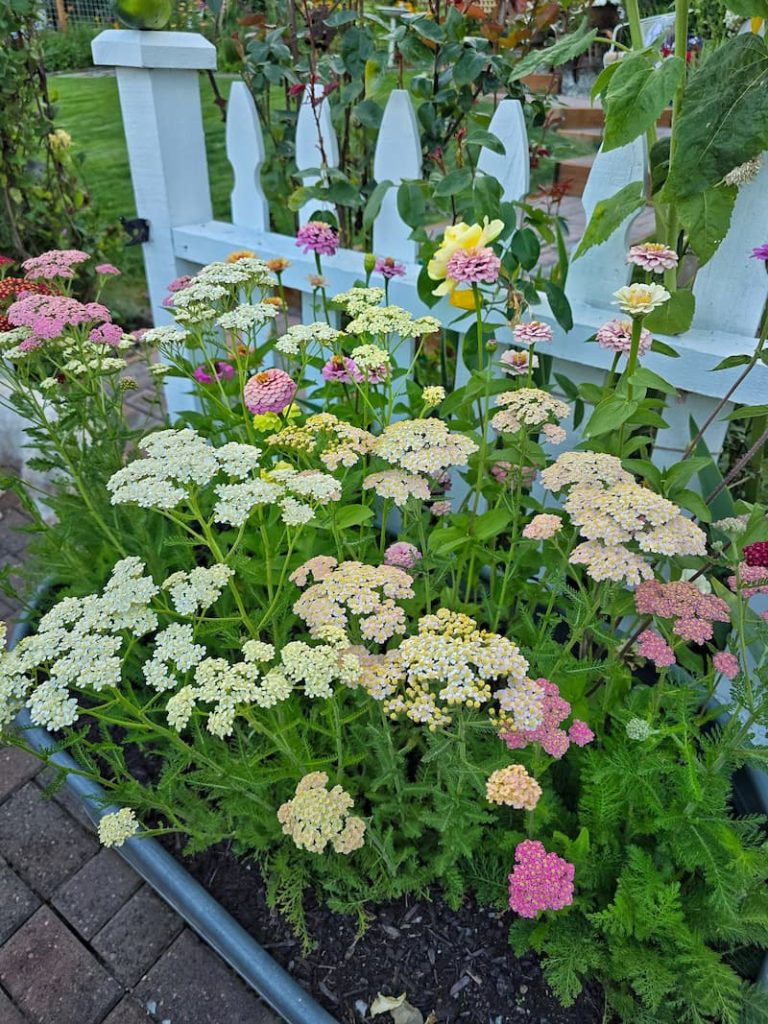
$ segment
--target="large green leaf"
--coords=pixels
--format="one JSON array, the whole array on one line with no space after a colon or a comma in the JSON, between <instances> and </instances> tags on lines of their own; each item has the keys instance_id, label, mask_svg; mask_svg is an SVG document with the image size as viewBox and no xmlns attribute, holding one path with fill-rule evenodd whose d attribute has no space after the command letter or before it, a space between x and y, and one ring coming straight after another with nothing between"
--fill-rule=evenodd
<instances>
[{"instance_id":1,"label":"large green leaf","mask_svg":"<svg viewBox=\"0 0 768 1024\"><path fill-rule=\"evenodd\" d=\"M558 41L548 48L541 50L533 50L515 66L508 81L513 82L535 72L540 66L556 67L578 56L589 48L597 34L597 29L587 30L587 22L584 18L576 30Z\"/></svg>"},{"instance_id":2,"label":"large green leaf","mask_svg":"<svg viewBox=\"0 0 768 1024\"><path fill-rule=\"evenodd\" d=\"M652 57L643 53L624 57L617 70L611 78L604 96L605 116L604 150L612 150L628 143L655 125L659 117L672 98L685 70L685 64L682 58L675 57L662 61L657 68Z\"/></svg>"},{"instance_id":3,"label":"large green leaf","mask_svg":"<svg viewBox=\"0 0 768 1024\"><path fill-rule=\"evenodd\" d=\"M663 193L664 201L673 201L700 193L716 185L731 170L768 148L768 50L763 39L752 33L734 37L715 50L692 77L684 93L680 115L674 128L674 140L669 174Z\"/></svg>"},{"instance_id":4,"label":"large green leaf","mask_svg":"<svg viewBox=\"0 0 768 1024\"><path fill-rule=\"evenodd\" d=\"M573 259L577 259L594 246L605 242L631 213L645 205L645 195L643 181L636 181L628 184L613 196L597 203Z\"/></svg>"},{"instance_id":5,"label":"large green leaf","mask_svg":"<svg viewBox=\"0 0 768 1024\"><path fill-rule=\"evenodd\" d=\"M670 299L663 305L654 310L644 319L644 326L653 332L657 332L665 335L678 335L688 330L691 324L695 310L695 298L692 292L686 289L679 289L671 293Z\"/></svg>"},{"instance_id":6,"label":"large green leaf","mask_svg":"<svg viewBox=\"0 0 768 1024\"><path fill-rule=\"evenodd\" d=\"M728 230L737 193L737 187L719 185L678 201L677 209L680 222L688 235L690 245L702 265L710 259L724 238Z\"/></svg>"},{"instance_id":7,"label":"large green leaf","mask_svg":"<svg viewBox=\"0 0 768 1024\"><path fill-rule=\"evenodd\" d=\"M759 17L764 19L768 19L768 0L726 0L725 5L729 10L745 18Z\"/></svg>"}]
</instances>

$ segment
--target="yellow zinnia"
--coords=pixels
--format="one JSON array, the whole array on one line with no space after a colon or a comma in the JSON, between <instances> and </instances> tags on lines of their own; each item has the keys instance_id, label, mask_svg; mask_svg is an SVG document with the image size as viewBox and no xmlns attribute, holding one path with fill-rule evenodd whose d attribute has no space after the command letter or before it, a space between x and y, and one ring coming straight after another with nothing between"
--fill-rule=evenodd
<instances>
[{"instance_id":1,"label":"yellow zinnia","mask_svg":"<svg viewBox=\"0 0 768 1024\"><path fill-rule=\"evenodd\" d=\"M442 243L428 264L428 275L432 280L444 282L433 291L434 295L447 295L455 289L456 283L447 277L447 266L454 253L461 249L468 250L486 246L500 235L504 227L503 221L498 219L490 221L486 215L482 225L478 224L468 225L463 222L445 228Z\"/></svg>"}]
</instances>

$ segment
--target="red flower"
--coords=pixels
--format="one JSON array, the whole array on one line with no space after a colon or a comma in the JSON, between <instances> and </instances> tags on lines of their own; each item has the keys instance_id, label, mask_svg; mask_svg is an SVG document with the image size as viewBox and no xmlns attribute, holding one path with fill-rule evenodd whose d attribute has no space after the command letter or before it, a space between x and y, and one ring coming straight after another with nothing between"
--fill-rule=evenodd
<instances>
[{"instance_id":1,"label":"red flower","mask_svg":"<svg viewBox=\"0 0 768 1024\"><path fill-rule=\"evenodd\" d=\"M748 566L752 566L768 568L768 540L761 542L756 542L746 546L743 551L746 562Z\"/></svg>"}]
</instances>

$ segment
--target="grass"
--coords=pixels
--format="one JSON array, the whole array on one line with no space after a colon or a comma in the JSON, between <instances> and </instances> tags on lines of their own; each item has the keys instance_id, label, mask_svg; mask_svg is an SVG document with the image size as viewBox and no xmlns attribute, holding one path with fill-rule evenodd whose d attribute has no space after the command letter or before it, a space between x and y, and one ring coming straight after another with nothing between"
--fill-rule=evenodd
<instances>
[{"instance_id":1,"label":"grass","mask_svg":"<svg viewBox=\"0 0 768 1024\"><path fill-rule=\"evenodd\" d=\"M50 79L50 88L56 111L56 123L72 135L74 152L82 159L83 177L104 225L119 225L119 216L135 217L136 213L116 80L114 76L94 77L72 77L56 76ZM229 218L229 196L233 182L233 175L225 154L225 127L208 81L201 77L201 93L212 200L215 218ZM149 312L140 246L127 247L115 258L124 275L105 289L105 300L112 304L127 326L148 320ZM233 76L218 76L218 84L223 96L228 96Z\"/></svg>"}]
</instances>

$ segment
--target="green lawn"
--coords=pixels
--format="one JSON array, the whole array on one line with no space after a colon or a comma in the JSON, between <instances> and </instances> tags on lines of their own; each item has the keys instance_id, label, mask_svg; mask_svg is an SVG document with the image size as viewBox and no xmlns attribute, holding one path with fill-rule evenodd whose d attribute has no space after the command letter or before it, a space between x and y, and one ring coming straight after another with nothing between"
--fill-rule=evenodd
<instances>
[{"instance_id":1,"label":"green lawn","mask_svg":"<svg viewBox=\"0 0 768 1024\"><path fill-rule=\"evenodd\" d=\"M69 77L55 76L49 82L57 113L57 124L72 135L74 151L83 158L83 177L103 222L117 224L120 216L132 217L136 214L115 77ZM229 196L233 182L231 169L225 157L225 129L219 110L212 101L212 93L208 80L201 78L201 91L214 216L226 220L229 215ZM132 326L148 314L140 246L125 248L116 259L124 273L123 277L111 285L111 292L105 292L105 298L115 306L118 314ZM228 95L233 76L219 76L218 83L222 94Z\"/></svg>"}]
</instances>

